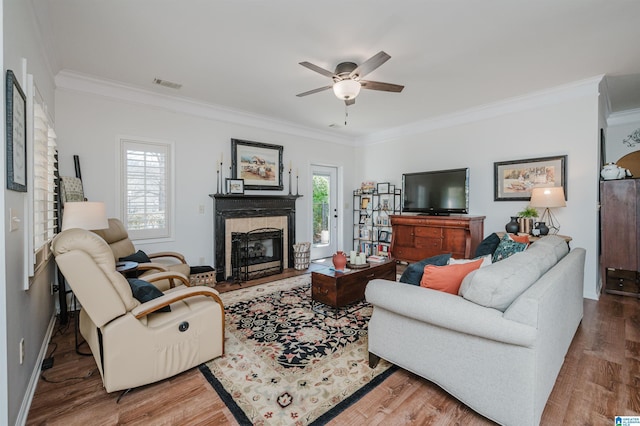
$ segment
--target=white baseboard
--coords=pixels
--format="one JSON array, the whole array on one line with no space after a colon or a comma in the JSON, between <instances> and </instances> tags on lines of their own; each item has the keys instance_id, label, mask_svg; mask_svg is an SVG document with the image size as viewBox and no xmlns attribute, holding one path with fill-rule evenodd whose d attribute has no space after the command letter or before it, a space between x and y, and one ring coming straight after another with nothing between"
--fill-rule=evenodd
<instances>
[{"instance_id":1,"label":"white baseboard","mask_svg":"<svg viewBox=\"0 0 640 426\"><path fill-rule=\"evenodd\" d=\"M26 423L29 411L37 385L40 376L42 363L45 358L48 349L49 343L54 331L56 319L55 311L51 319L36 362L26 391L16 421L16 426L24 426Z\"/></svg>"}]
</instances>

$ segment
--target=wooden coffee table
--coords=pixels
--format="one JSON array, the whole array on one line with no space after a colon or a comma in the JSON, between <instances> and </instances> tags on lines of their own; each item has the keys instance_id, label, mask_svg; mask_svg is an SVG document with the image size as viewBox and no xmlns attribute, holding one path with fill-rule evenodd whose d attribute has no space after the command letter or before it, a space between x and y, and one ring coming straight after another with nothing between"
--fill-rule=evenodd
<instances>
[{"instance_id":1,"label":"wooden coffee table","mask_svg":"<svg viewBox=\"0 0 640 426\"><path fill-rule=\"evenodd\" d=\"M364 295L366 286L370 280L378 278L396 281L396 265L395 261L386 261L381 263L371 263L369 268L359 269L352 269L344 273L332 270L328 268L323 270L312 272L312 284L311 288L313 301L320 302L335 308L343 307L364 299Z\"/></svg>"}]
</instances>

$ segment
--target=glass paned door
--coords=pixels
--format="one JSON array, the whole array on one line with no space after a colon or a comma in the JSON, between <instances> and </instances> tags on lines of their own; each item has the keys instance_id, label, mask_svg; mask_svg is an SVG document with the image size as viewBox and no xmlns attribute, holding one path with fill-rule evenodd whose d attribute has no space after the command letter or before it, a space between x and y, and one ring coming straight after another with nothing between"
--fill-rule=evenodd
<instances>
[{"instance_id":1,"label":"glass paned door","mask_svg":"<svg viewBox=\"0 0 640 426\"><path fill-rule=\"evenodd\" d=\"M337 246L337 222L338 218L337 201L337 168L325 166L312 165L313 198L312 219L312 242L311 255L312 259L317 259L331 256L335 253Z\"/></svg>"}]
</instances>

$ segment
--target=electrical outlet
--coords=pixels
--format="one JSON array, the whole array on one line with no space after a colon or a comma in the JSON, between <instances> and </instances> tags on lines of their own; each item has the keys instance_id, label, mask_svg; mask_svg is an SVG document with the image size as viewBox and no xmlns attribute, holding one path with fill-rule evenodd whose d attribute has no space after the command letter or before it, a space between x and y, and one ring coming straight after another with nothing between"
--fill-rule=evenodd
<instances>
[{"instance_id":1,"label":"electrical outlet","mask_svg":"<svg viewBox=\"0 0 640 426\"><path fill-rule=\"evenodd\" d=\"M23 337L20 341L20 348L19 361L21 365L24 363L25 357L25 341Z\"/></svg>"},{"instance_id":2,"label":"electrical outlet","mask_svg":"<svg viewBox=\"0 0 640 426\"><path fill-rule=\"evenodd\" d=\"M204 257L200 257L199 259L199 263L200 265L204 265L205 259Z\"/></svg>"}]
</instances>

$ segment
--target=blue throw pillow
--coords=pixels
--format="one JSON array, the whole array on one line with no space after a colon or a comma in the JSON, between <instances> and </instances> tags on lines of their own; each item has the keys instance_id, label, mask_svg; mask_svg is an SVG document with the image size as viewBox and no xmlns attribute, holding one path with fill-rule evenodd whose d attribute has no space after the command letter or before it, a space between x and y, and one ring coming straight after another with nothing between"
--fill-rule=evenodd
<instances>
[{"instance_id":1,"label":"blue throw pillow","mask_svg":"<svg viewBox=\"0 0 640 426\"><path fill-rule=\"evenodd\" d=\"M119 261L130 261L140 263L150 263L151 261L147 254L141 250L138 250L137 252L128 256L123 257L119 258Z\"/></svg>"},{"instance_id":2,"label":"blue throw pillow","mask_svg":"<svg viewBox=\"0 0 640 426\"><path fill-rule=\"evenodd\" d=\"M139 302L144 303L159 297L163 296L163 293L156 287L152 284L146 281L136 278L129 278L127 280L131 288L134 298L138 300ZM166 306L154 312L171 312L170 306Z\"/></svg>"},{"instance_id":3,"label":"blue throw pillow","mask_svg":"<svg viewBox=\"0 0 640 426\"><path fill-rule=\"evenodd\" d=\"M479 257L487 255L493 255L500 242L500 239L496 233L493 233L487 237L480 243L476 249L474 257Z\"/></svg>"},{"instance_id":4,"label":"blue throw pillow","mask_svg":"<svg viewBox=\"0 0 640 426\"><path fill-rule=\"evenodd\" d=\"M448 264L451 254L442 254L427 258L418 262L408 265L401 277L399 281L405 283L419 286L424 272L424 267L427 265L443 266Z\"/></svg>"},{"instance_id":5,"label":"blue throw pillow","mask_svg":"<svg viewBox=\"0 0 640 426\"><path fill-rule=\"evenodd\" d=\"M492 257L492 262L494 263L507 258L516 253L524 251L527 248L528 244L521 243L514 241L510 238L508 234L505 234L502 238Z\"/></svg>"}]
</instances>

